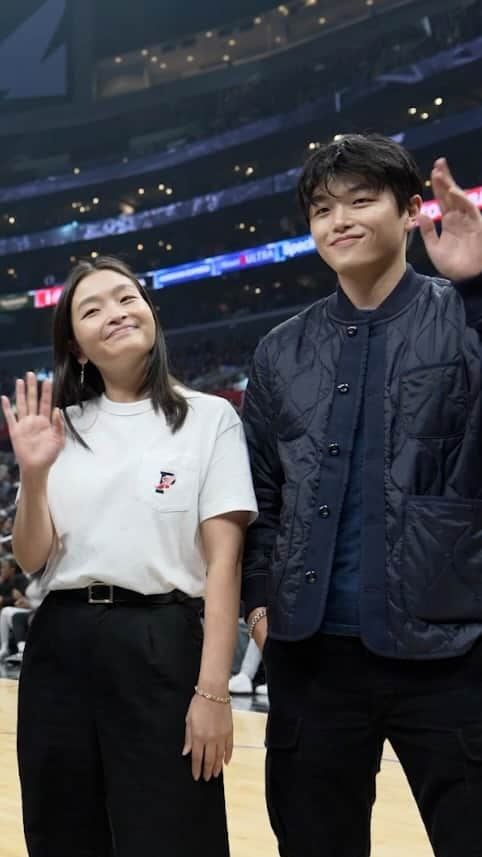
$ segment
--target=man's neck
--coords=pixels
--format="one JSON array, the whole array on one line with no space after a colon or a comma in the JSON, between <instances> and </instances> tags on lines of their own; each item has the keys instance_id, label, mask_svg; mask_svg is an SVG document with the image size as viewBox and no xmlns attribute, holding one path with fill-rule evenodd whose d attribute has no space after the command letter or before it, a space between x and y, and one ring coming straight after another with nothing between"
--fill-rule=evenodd
<instances>
[{"instance_id":1,"label":"man's neck","mask_svg":"<svg viewBox=\"0 0 482 857\"><path fill-rule=\"evenodd\" d=\"M396 260L391 266L380 271L369 270L353 277L343 275L339 276L339 282L344 292L355 307L360 310L373 310L380 306L396 287L406 272L406 258Z\"/></svg>"}]
</instances>

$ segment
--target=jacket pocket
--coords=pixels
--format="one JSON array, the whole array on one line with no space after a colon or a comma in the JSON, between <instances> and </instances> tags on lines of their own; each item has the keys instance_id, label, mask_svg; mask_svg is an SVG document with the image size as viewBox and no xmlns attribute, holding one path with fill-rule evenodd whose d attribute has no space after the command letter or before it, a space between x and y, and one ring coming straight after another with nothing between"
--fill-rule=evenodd
<instances>
[{"instance_id":1,"label":"jacket pocket","mask_svg":"<svg viewBox=\"0 0 482 857\"><path fill-rule=\"evenodd\" d=\"M409 436L417 438L448 438L464 435L468 406L467 378L462 362L453 362L410 370L402 376L400 384L400 408L405 431Z\"/></svg>"},{"instance_id":2,"label":"jacket pocket","mask_svg":"<svg viewBox=\"0 0 482 857\"><path fill-rule=\"evenodd\" d=\"M482 500L461 500L424 496L407 496L401 574L402 584L410 614L421 620L452 623L476 621L482 621Z\"/></svg>"}]
</instances>

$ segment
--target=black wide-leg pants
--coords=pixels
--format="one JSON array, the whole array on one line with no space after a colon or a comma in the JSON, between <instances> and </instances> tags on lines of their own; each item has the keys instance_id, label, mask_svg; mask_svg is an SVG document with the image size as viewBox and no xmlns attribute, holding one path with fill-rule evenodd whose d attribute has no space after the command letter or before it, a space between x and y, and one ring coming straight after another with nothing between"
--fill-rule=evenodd
<instances>
[{"instance_id":1,"label":"black wide-leg pants","mask_svg":"<svg viewBox=\"0 0 482 857\"><path fill-rule=\"evenodd\" d=\"M18 724L18 753L25 833L29 857L192 857L196 854L227 857L229 852L222 776L209 782L192 780L190 756L182 757L186 715L198 675L202 644L202 628L198 611L188 602L153 605L66 603L58 593L50 593L39 609L29 631L20 678Z\"/></svg>"}]
</instances>

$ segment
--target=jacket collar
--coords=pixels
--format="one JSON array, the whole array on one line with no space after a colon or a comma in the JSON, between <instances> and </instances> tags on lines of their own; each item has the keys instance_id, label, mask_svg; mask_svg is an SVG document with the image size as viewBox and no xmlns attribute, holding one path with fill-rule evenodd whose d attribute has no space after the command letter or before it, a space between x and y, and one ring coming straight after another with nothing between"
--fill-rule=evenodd
<instances>
[{"instance_id":1,"label":"jacket collar","mask_svg":"<svg viewBox=\"0 0 482 857\"><path fill-rule=\"evenodd\" d=\"M327 300L328 314L335 320L343 322L378 322L385 321L399 314L419 295L421 287L426 278L416 273L411 266L407 265L406 271L397 285L382 303L375 309L368 312L356 308L343 290L339 283L336 290Z\"/></svg>"}]
</instances>

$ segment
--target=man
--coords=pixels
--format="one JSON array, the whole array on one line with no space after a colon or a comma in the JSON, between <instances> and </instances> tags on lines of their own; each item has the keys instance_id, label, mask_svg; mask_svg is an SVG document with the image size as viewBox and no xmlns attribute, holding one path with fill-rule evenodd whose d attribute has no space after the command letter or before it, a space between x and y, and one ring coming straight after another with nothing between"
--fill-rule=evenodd
<instances>
[{"instance_id":1,"label":"man","mask_svg":"<svg viewBox=\"0 0 482 857\"><path fill-rule=\"evenodd\" d=\"M281 857L367 857L370 853L370 819L384 738L390 740L406 773L437 857L480 857L482 850L482 440L481 428L482 217L453 179L444 158L435 162L431 182L444 216L440 236L429 218L420 214L422 183L416 163L399 144L378 135L349 135L320 149L306 163L299 182L299 197L320 256L338 274L338 290L267 334L256 350L244 413L260 516L247 535L243 583L247 620L266 660L270 705L267 734L267 802ZM445 280L418 275L406 262L407 238L418 223L431 260Z\"/></svg>"}]
</instances>

